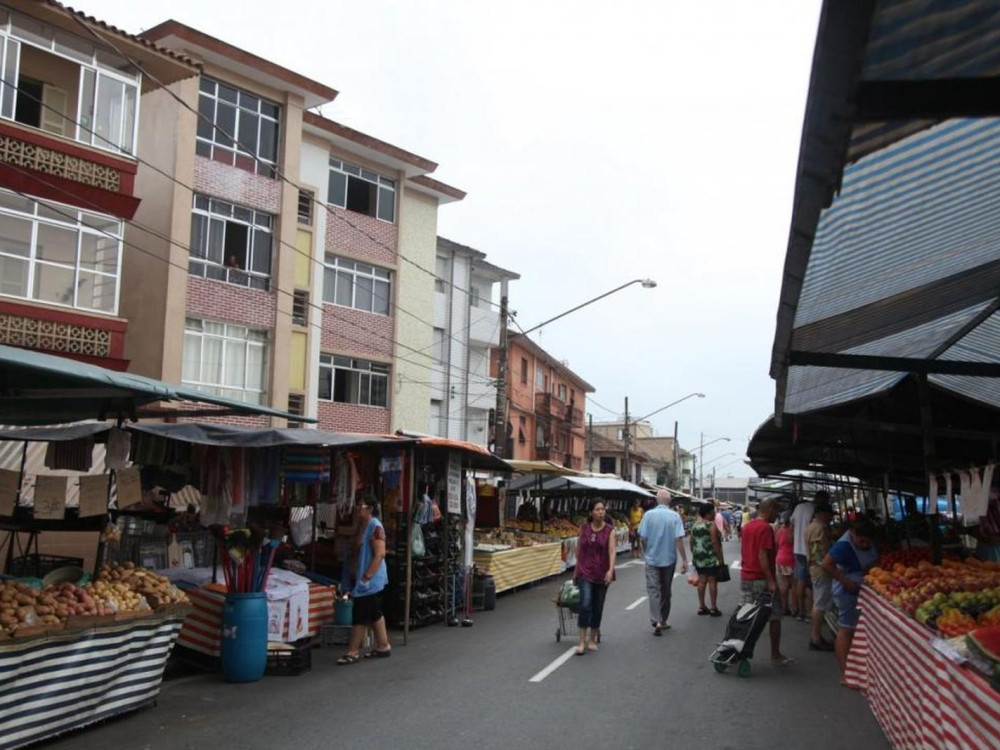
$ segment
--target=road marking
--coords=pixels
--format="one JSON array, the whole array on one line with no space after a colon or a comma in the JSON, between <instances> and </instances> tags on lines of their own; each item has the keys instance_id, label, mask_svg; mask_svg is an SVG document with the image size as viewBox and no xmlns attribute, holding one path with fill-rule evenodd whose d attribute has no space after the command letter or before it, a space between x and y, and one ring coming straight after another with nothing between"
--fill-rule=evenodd
<instances>
[{"instance_id":1,"label":"road marking","mask_svg":"<svg viewBox=\"0 0 1000 750\"><path fill-rule=\"evenodd\" d=\"M623 563L615 566L616 570L622 569L628 567L638 565L644 565L644 561L640 560L630 560L629 562Z\"/></svg>"},{"instance_id":2,"label":"road marking","mask_svg":"<svg viewBox=\"0 0 1000 750\"><path fill-rule=\"evenodd\" d=\"M633 610L649 598L647 596L643 596L638 599L634 602L625 608L627 612L628 611Z\"/></svg>"},{"instance_id":3,"label":"road marking","mask_svg":"<svg viewBox=\"0 0 1000 750\"><path fill-rule=\"evenodd\" d=\"M738 560L733 562L729 567L733 570L740 570L741 568L741 561Z\"/></svg>"},{"instance_id":4,"label":"road marking","mask_svg":"<svg viewBox=\"0 0 1000 750\"><path fill-rule=\"evenodd\" d=\"M530 678L529 682L533 682L537 683L542 681L572 657L576 648L575 646L569 648L566 652L540 671Z\"/></svg>"}]
</instances>

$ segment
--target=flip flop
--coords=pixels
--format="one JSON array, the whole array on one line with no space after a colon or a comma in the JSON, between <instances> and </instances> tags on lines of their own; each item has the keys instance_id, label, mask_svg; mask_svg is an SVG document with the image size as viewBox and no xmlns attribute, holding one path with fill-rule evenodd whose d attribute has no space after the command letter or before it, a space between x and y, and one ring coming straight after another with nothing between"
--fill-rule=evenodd
<instances>
[{"instance_id":1,"label":"flip flop","mask_svg":"<svg viewBox=\"0 0 1000 750\"><path fill-rule=\"evenodd\" d=\"M721 617L723 613L719 610L716 608L714 608L709 611L710 616L715 617Z\"/></svg>"},{"instance_id":2,"label":"flip flop","mask_svg":"<svg viewBox=\"0 0 1000 750\"><path fill-rule=\"evenodd\" d=\"M652 627L654 628L653 633L653 635L658 637L663 635L662 634L662 629L661 624L657 623Z\"/></svg>"},{"instance_id":3,"label":"flip flop","mask_svg":"<svg viewBox=\"0 0 1000 750\"><path fill-rule=\"evenodd\" d=\"M369 651L364 654L364 658L368 659L371 658L389 658L392 653L391 649L382 650L374 649Z\"/></svg>"},{"instance_id":4,"label":"flip flop","mask_svg":"<svg viewBox=\"0 0 1000 750\"><path fill-rule=\"evenodd\" d=\"M578 646L574 651L575 656L582 656L586 654L586 649L582 649L582 651Z\"/></svg>"},{"instance_id":5,"label":"flip flop","mask_svg":"<svg viewBox=\"0 0 1000 750\"><path fill-rule=\"evenodd\" d=\"M697 611L697 615L701 616L705 616L710 614L710 610L708 608L702 607Z\"/></svg>"},{"instance_id":6,"label":"flip flop","mask_svg":"<svg viewBox=\"0 0 1000 750\"><path fill-rule=\"evenodd\" d=\"M779 661L772 660L771 663L774 666L787 666L793 664L795 660L789 657L783 657L783 659Z\"/></svg>"},{"instance_id":7,"label":"flip flop","mask_svg":"<svg viewBox=\"0 0 1000 750\"><path fill-rule=\"evenodd\" d=\"M354 664L361 660L361 656L357 654L345 654L336 660L336 665L347 665Z\"/></svg>"}]
</instances>

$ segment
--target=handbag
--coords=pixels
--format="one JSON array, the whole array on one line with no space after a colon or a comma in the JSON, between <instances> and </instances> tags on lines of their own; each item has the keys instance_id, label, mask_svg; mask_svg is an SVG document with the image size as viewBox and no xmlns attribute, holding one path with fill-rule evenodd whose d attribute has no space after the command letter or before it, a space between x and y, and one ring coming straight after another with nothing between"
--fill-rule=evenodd
<instances>
[{"instance_id":1,"label":"handbag","mask_svg":"<svg viewBox=\"0 0 1000 750\"><path fill-rule=\"evenodd\" d=\"M717 583L731 582L731 576L729 567L724 563L717 566L716 575L716 579Z\"/></svg>"}]
</instances>

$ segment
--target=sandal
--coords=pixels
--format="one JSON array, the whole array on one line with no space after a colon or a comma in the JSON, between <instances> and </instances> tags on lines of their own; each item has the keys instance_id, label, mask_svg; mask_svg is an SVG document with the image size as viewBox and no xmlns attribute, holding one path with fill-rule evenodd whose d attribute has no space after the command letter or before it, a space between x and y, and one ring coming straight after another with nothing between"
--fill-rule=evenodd
<instances>
[{"instance_id":1,"label":"sandal","mask_svg":"<svg viewBox=\"0 0 1000 750\"><path fill-rule=\"evenodd\" d=\"M347 665L354 664L361 660L362 657L358 654L345 654L336 660L336 665Z\"/></svg>"},{"instance_id":2,"label":"sandal","mask_svg":"<svg viewBox=\"0 0 1000 750\"><path fill-rule=\"evenodd\" d=\"M581 656L585 655L586 651L587 650L580 648L579 646L575 648L574 653L577 656Z\"/></svg>"},{"instance_id":3,"label":"sandal","mask_svg":"<svg viewBox=\"0 0 1000 750\"><path fill-rule=\"evenodd\" d=\"M662 628L660 623L654 623L653 628L654 628L653 633L654 636L662 636Z\"/></svg>"},{"instance_id":4,"label":"sandal","mask_svg":"<svg viewBox=\"0 0 1000 750\"><path fill-rule=\"evenodd\" d=\"M697 615L702 616L708 615L710 614L710 610L708 608L704 607L700 607L698 611L697 610Z\"/></svg>"},{"instance_id":5,"label":"sandal","mask_svg":"<svg viewBox=\"0 0 1000 750\"><path fill-rule=\"evenodd\" d=\"M363 658L367 659L374 658L389 658L392 654L392 649L384 649L386 650L373 649L365 653Z\"/></svg>"},{"instance_id":6,"label":"sandal","mask_svg":"<svg viewBox=\"0 0 1000 750\"><path fill-rule=\"evenodd\" d=\"M721 617L723 613L718 609L716 608L712 608L709 612L710 616L715 617Z\"/></svg>"}]
</instances>

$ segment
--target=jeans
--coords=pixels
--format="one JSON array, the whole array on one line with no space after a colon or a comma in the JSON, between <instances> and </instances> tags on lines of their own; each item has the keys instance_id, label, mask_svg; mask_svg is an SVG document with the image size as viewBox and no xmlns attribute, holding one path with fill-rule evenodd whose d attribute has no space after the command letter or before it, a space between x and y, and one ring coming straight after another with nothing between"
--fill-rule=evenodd
<instances>
[{"instance_id":1,"label":"jeans","mask_svg":"<svg viewBox=\"0 0 1000 750\"><path fill-rule=\"evenodd\" d=\"M666 624L669 617L671 606L671 590L676 564L664 567L652 566L647 563L645 570L646 576L646 586L649 600L651 623Z\"/></svg>"},{"instance_id":2,"label":"jeans","mask_svg":"<svg viewBox=\"0 0 1000 750\"><path fill-rule=\"evenodd\" d=\"M600 629L604 605L608 585L601 583L595 583L584 580L578 582L580 593L580 606L578 618L578 626L581 630L585 628Z\"/></svg>"}]
</instances>

